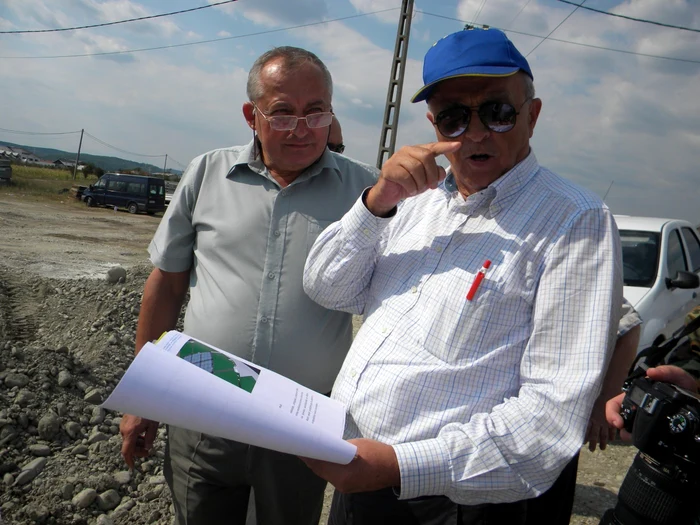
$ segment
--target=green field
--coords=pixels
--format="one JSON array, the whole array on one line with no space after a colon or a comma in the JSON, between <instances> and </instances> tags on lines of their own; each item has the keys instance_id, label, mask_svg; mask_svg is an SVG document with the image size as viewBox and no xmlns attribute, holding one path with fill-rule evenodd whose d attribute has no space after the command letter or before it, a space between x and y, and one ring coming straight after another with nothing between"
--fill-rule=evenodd
<instances>
[{"instance_id":1,"label":"green field","mask_svg":"<svg viewBox=\"0 0 700 525\"><path fill-rule=\"evenodd\" d=\"M85 178L79 171L74 182L72 178L72 170L55 169L30 166L12 165L12 182L8 185L0 186L0 194L7 195L16 195L44 200L63 201L67 199L75 200L76 204L81 202L72 198L70 189L74 184L85 186L96 182L97 176L91 175Z\"/></svg>"}]
</instances>

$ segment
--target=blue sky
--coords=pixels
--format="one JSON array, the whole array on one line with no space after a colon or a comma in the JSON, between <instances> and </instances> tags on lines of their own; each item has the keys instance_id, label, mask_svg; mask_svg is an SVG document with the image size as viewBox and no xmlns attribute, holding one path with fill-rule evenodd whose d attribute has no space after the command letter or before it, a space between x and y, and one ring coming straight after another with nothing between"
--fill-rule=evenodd
<instances>
[{"instance_id":1,"label":"blue sky","mask_svg":"<svg viewBox=\"0 0 700 525\"><path fill-rule=\"evenodd\" d=\"M248 68L259 54L276 45L295 45L312 50L326 62L335 80L334 109L343 125L347 155L375 164L401 0L241 0L230 4L176 16L81 31L0 36L0 128L47 133L84 129L102 141L130 152L157 155L168 154L170 167L182 168L192 157L214 148L249 142L251 135L241 114ZM530 62L543 109L532 144L540 163L603 196L614 180L606 201L615 213L683 218L700 224L700 62L700 38L700 33L635 22L578 9L550 37L587 46L548 40L534 49L543 38L523 34L546 36L576 8L556 0L416 0L397 145L434 141L434 131L425 118L426 107L407 100L421 84L421 58L435 40L464 26L453 18L514 30L508 34ZM206 0L0 0L0 31L78 26L144 16L206 5ZM584 5L618 14L700 29L700 4L695 0L588 0ZM75 151L79 135L23 135L0 130L0 140ZM86 136L82 151L162 164L162 159L119 153ZM195 45L132 53L66 58L30 58L112 52L190 43ZM614 48L638 54L611 52L589 46ZM667 56L688 61L659 59L641 55ZM198 41L224 39L201 45Z\"/></svg>"}]
</instances>

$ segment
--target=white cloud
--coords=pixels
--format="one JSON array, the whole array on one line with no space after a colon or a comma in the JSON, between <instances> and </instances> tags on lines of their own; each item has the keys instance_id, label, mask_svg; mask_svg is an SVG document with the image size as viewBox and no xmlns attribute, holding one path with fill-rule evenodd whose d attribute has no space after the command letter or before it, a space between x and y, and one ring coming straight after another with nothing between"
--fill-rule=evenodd
<instances>
[{"instance_id":1,"label":"white cloud","mask_svg":"<svg viewBox=\"0 0 700 525\"><path fill-rule=\"evenodd\" d=\"M399 18L400 9L402 5L402 0L350 0L350 2L359 12L366 13L378 11L385 11L383 12L372 15L384 23L396 25Z\"/></svg>"},{"instance_id":2,"label":"white cloud","mask_svg":"<svg viewBox=\"0 0 700 525\"><path fill-rule=\"evenodd\" d=\"M118 21L147 16L158 13L151 13L143 6L130 0L109 0L101 2L94 0L76 0L72 2L52 5L43 0L3 0L17 18L28 25L25 29L39 29L62 28ZM181 32L178 26L171 20L167 18L159 18L111 26L122 28L127 31L142 32L148 32L165 37L171 37ZM67 35L78 35L79 31L64 34Z\"/></svg>"},{"instance_id":3,"label":"white cloud","mask_svg":"<svg viewBox=\"0 0 700 525\"><path fill-rule=\"evenodd\" d=\"M314 51L328 64L335 82L334 108L342 123L349 154L371 164L375 163L388 85L398 9L387 13L386 24L378 25L376 16L220 43L108 57L59 60L1 60L0 91L3 95L2 121L5 128L35 131L63 131L83 128L106 141L127 150L153 154L167 153L181 162L214 147L248 142L251 134L240 116L248 68L254 58L273 45L298 45ZM602 195L614 179L608 202L619 213L679 216L699 223L698 200L700 153L700 65L647 58L547 40L529 58L544 108L532 143L541 163ZM299 0L246 0L223 7L164 20L120 25L93 31L4 37L2 55L55 55L113 51L186 42L200 34L226 37L328 18L330 9L342 13L364 12L401 5L400 0ZM628 21L579 9L552 35L556 38L644 53L700 59L698 34ZM7 9L0 21L2 27L21 28L62 27L139 16L154 12L153 4L131 0L72 0L68 2L32 0L0 0ZM496 26L511 26L519 31L546 36L574 7L546 0L531 0L525 9L512 21L527 0L487 0L478 21ZM421 60L410 59L407 64L397 145L434 141L434 131L425 118L426 104L410 104L409 98L421 84ZM618 6L607 4L612 12L700 28L700 11L693 0L618 0ZM413 21L410 56L421 56L435 38L461 26L457 23L426 16ZM472 17L483 0L444 0L438 12L464 19ZM541 39L510 32L511 40L527 54ZM75 136L46 138L46 144L75 150ZM87 138L83 147L85 152L116 154ZM16 137L0 134L0 139L19 143ZM428 11L438 9L426 3L420 7Z\"/></svg>"},{"instance_id":4,"label":"white cloud","mask_svg":"<svg viewBox=\"0 0 700 525\"><path fill-rule=\"evenodd\" d=\"M230 125L244 122L239 110L244 100L246 72L236 67L225 73L208 73L193 65L174 65L165 63L157 57L149 57L128 65L117 65L93 60L67 75L64 68L57 62L42 64L34 62L19 70L14 68L0 79L0 90L9 104L19 104L22 99L22 91L37 79L45 79L40 86L32 86L32 92L41 94L34 104L23 106L20 119L16 114L6 125L12 129L21 129L57 131L84 128L92 134L113 145L132 151L151 154L170 153L181 162L187 162L195 155L211 148L250 141L250 137L243 126ZM83 151L115 155L115 153L87 138ZM52 114L51 124L46 123L47 114Z\"/></svg>"},{"instance_id":5,"label":"white cloud","mask_svg":"<svg viewBox=\"0 0 700 525\"><path fill-rule=\"evenodd\" d=\"M257 24L270 27L301 24L326 18L328 13L328 8L325 0L296 0L292 2L288 0L255 0L255 2L236 2L219 6L215 8L234 16L242 16ZM209 3L214 3L214 0L209 0Z\"/></svg>"},{"instance_id":6,"label":"white cloud","mask_svg":"<svg viewBox=\"0 0 700 525\"><path fill-rule=\"evenodd\" d=\"M10 21L4 18L0 17L0 30L8 31L11 30L16 30L19 28L16 28L14 24Z\"/></svg>"}]
</instances>

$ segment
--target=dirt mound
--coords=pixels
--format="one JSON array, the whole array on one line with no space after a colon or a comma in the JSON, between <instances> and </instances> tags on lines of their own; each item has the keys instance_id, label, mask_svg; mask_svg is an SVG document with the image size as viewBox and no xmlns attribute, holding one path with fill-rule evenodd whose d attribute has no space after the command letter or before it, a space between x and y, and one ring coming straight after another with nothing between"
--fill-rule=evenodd
<instances>
[{"instance_id":1,"label":"dirt mound","mask_svg":"<svg viewBox=\"0 0 700 525\"><path fill-rule=\"evenodd\" d=\"M119 415L105 412L98 406L119 380L133 357L134 339L142 289L150 267L144 266L130 269L125 281L111 284L105 280L57 280L32 276L0 267L0 475L2 482L0 509L4 522L16 524L168 523L172 521L171 500L162 474L164 428L160 432L152 457L139 463L134 472L128 472L120 456Z\"/></svg>"}]
</instances>

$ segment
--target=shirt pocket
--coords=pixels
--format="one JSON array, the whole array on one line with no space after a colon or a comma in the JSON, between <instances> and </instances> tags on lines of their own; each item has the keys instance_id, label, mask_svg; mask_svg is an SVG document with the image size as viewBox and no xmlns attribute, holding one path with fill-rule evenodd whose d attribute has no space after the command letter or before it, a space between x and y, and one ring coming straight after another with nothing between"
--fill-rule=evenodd
<instances>
[{"instance_id":1,"label":"shirt pocket","mask_svg":"<svg viewBox=\"0 0 700 525\"><path fill-rule=\"evenodd\" d=\"M310 219L308 220L307 239L307 254L311 249L311 248L321 232L327 228L331 224L336 221L330 220Z\"/></svg>"}]
</instances>

